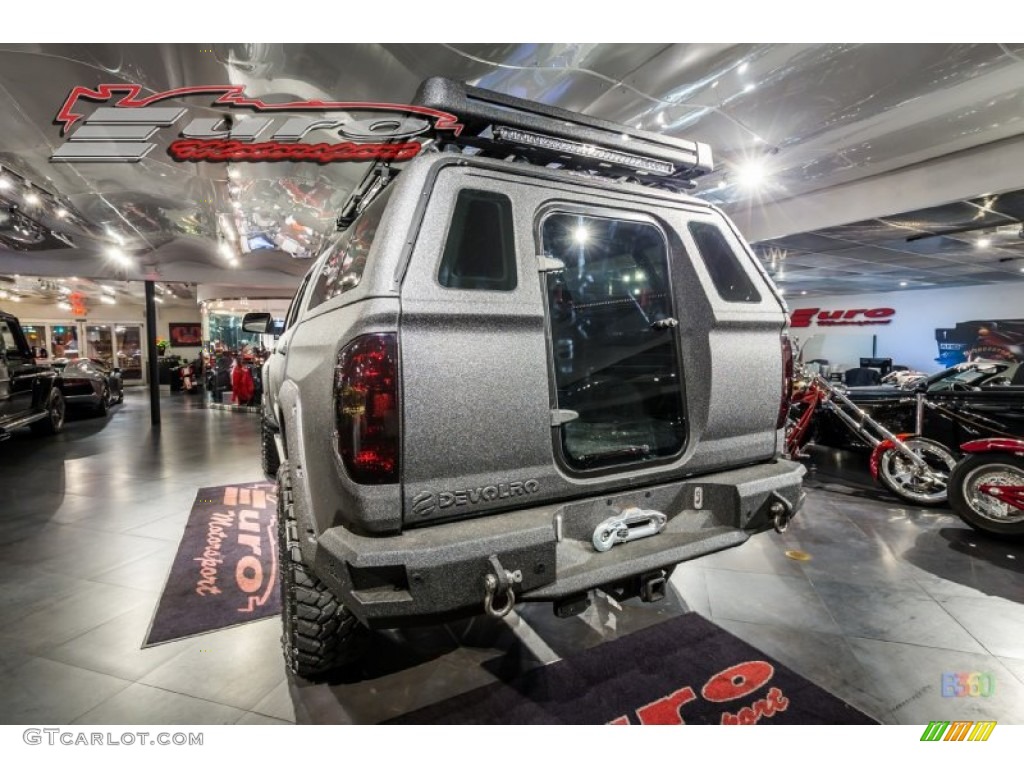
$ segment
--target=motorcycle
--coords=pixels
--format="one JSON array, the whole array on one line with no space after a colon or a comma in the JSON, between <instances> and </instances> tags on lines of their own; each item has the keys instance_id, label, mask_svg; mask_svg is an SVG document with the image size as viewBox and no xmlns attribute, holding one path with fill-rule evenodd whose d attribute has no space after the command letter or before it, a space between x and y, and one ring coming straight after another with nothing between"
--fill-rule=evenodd
<instances>
[{"instance_id":1,"label":"motorcycle","mask_svg":"<svg viewBox=\"0 0 1024 768\"><path fill-rule=\"evenodd\" d=\"M949 503L965 523L979 531L1001 537L1017 539L1024 537L1024 439L994 438L970 441L960 446L965 456L955 467L949 478Z\"/></svg>"},{"instance_id":2,"label":"motorcycle","mask_svg":"<svg viewBox=\"0 0 1024 768\"><path fill-rule=\"evenodd\" d=\"M821 410L829 410L862 441L873 447L871 466L873 477L894 494L907 501L922 505L934 505L944 503L949 475L956 463L956 457L941 443L913 434L894 434L856 405L837 387L818 374L805 374L792 402L785 437L785 453L793 459L807 456L802 450L810 438L815 415Z\"/></svg>"}]
</instances>

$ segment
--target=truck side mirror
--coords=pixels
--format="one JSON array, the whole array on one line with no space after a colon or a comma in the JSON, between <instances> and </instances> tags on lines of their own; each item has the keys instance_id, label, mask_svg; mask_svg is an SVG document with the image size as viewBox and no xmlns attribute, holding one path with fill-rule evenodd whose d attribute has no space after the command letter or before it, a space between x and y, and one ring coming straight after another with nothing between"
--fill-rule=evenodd
<instances>
[{"instance_id":1,"label":"truck side mirror","mask_svg":"<svg viewBox=\"0 0 1024 768\"><path fill-rule=\"evenodd\" d=\"M242 324L243 331L250 333L266 334L270 332L272 321L272 317L270 313L259 312L257 313L248 313L243 317Z\"/></svg>"}]
</instances>

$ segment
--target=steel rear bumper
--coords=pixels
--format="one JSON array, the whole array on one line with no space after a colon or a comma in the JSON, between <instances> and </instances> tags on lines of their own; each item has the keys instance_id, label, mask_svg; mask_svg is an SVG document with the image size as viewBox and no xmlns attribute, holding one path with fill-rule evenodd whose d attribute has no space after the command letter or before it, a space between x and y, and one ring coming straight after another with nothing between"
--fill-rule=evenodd
<instances>
[{"instance_id":1,"label":"steel rear bumper","mask_svg":"<svg viewBox=\"0 0 1024 768\"><path fill-rule=\"evenodd\" d=\"M633 577L743 543L751 534L770 529L781 506L794 515L802 503L803 465L781 460L662 485L415 529L390 537L364 537L339 527L324 532L319 538L315 559L316 572L364 624L386 626L474 607L483 608L486 576L494 571L493 555L504 570L514 574L516 600L555 600L595 588L621 583ZM615 545L606 552L598 552L591 543L595 527L618 512L631 507L661 511L669 518L659 534Z\"/></svg>"}]
</instances>

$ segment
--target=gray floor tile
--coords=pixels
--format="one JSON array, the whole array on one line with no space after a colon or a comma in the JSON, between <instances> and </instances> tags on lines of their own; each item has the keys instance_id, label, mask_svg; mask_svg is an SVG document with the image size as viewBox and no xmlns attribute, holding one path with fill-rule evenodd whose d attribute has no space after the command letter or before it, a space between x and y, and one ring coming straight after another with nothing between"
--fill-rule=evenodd
<instances>
[{"instance_id":1,"label":"gray floor tile","mask_svg":"<svg viewBox=\"0 0 1024 768\"><path fill-rule=\"evenodd\" d=\"M865 685L886 702L897 723L923 725L932 720L996 720L1003 723L1024 723L1024 686L1007 674L996 659L986 654L975 654L860 638L848 638L850 648L865 670ZM942 674L959 672L985 672L997 675L997 694L991 698L973 697L946 697L942 695Z\"/></svg>"},{"instance_id":2,"label":"gray floor tile","mask_svg":"<svg viewBox=\"0 0 1024 768\"><path fill-rule=\"evenodd\" d=\"M140 679L144 684L225 704L245 710L250 710L285 679L284 661L280 652L281 622L275 617L211 633L197 637L183 650Z\"/></svg>"},{"instance_id":3,"label":"gray floor tile","mask_svg":"<svg viewBox=\"0 0 1024 768\"><path fill-rule=\"evenodd\" d=\"M686 607L706 617L710 617L710 606L704 570L691 562L678 565L669 583L677 590Z\"/></svg>"},{"instance_id":4,"label":"gray floor tile","mask_svg":"<svg viewBox=\"0 0 1024 768\"><path fill-rule=\"evenodd\" d=\"M1024 660L1004 657L999 657L998 660L1017 680L1024 684Z\"/></svg>"},{"instance_id":5,"label":"gray floor tile","mask_svg":"<svg viewBox=\"0 0 1024 768\"><path fill-rule=\"evenodd\" d=\"M187 515L173 513L128 530L128 534L178 544L181 540L187 520ZM186 511L191 508L191 501L184 507Z\"/></svg>"},{"instance_id":6,"label":"gray floor tile","mask_svg":"<svg viewBox=\"0 0 1024 768\"><path fill-rule=\"evenodd\" d=\"M123 680L49 660L36 658L0 676L0 686L4 692L0 699L0 723L9 725L18 724L67 724L125 688L129 683Z\"/></svg>"},{"instance_id":7,"label":"gray floor tile","mask_svg":"<svg viewBox=\"0 0 1024 768\"><path fill-rule=\"evenodd\" d=\"M961 597L939 597L940 604L954 618L992 654L1009 658L1024 659L1024 605L994 597L975 598Z\"/></svg>"},{"instance_id":8,"label":"gray floor tile","mask_svg":"<svg viewBox=\"0 0 1024 768\"><path fill-rule=\"evenodd\" d=\"M169 544L165 547L131 562L93 575L89 581L92 581L159 593L163 590L176 553L177 547Z\"/></svg>"},{"instance_id":9,"label":"gray floor tile","mask_svg":"<svg viewBox=\"0 0 1024 768\"><path fill-rule=\"evenodd\" d=\"M139 606L155 604L156 595L111 585L89 582L82 589L44 609L32 613L20 619L17 623L0 627L0 636L23 652L34 654L42 649L53 648L85 633Z\"/></svg>"},{"instance_id":10,"label":"gray floor tile","mask_svg":"<svg viewBox=\"0 0 1024 768\"><path fill-rule=\"evenodd\" d=\"M235 724L240 725L295 725L290 721L277 719L252 712L248 712Z\"/></svg>"},{"instance_id":11,"label":"gray floor tile","mask_svg":"<svg viewBox=\"0 0 1024 768\"><path fill-rule=\"evenodd\" d=\"M88 587L88 582L83 579L51 573L34 566L26 564L1 564L0 569L0 584L4 585L0 593L0 611L7 626L27 615L43 610Z\"/></svg>"},{"instance_id":12,"label":"gray floor tile","mask_svg":"<svg viewBox=\"0 0 1024 768\"><path fill-rule=\"evenodd\" d=\"M797 562L786 557L783 551L771 540L778 537L772 532L755 536L741 546L717 552L696 561L701 567L722 570L732 570L757 573L775 574L788 576L803 577L803 571Z\"/></svg>"},{"instance_id":13,"label":"gray floor tile","mask_svg":"<svg viewBox=\"0 0 1024 768\"><path fill-rule=\"evenodd\" d=\"M840 629L810 584L804 579L780 575L705 569L705 576L713 621L723 619L761 624L788 626L818 632L838 633Z\"/></svg>"},{"instance_id":14,"label":"gray floor tile","mask_svg":"<svg viewBox=\"0 0 1024 768\"><path fill-rule=\"evenodd\" d=\"M928 594L914 583L904 584L898 589L882 586L871 586L820 581L815 583L815 589L839 625L843 634L852 637L861 637L976 653L984 653L984 648Z\"/></svg>"},{"instance_id":15,"label":"gray floor tile","mask_svg":"<svg viewBox=\"0 0 1024 768\"><path fill-rule=\"evenodd\" d=\"M281 682L269 693L253 706L253 712L267 716L273 719L295 723L296 718L295 707L291 696L289 683L287 679Z\"/></svg>"},{"instance_id":16,"label":"gray floor tile","mask_svg":"<svg viewBox=\"0 0 1024 768\"><path fill-rule=\"evenodd\" d=\"M247 713L243 710L138 683L134 683L74 720L74 724L172 725L233 724Z\"/></svg>"},{"instance_id":17,"label":"gray floor tile","mask_svg":"<svg viewBox=\"0 0 1024 768\"><path fill-rule=\"evenodd\" d=\"M137 681L161 665L180 655L188 648L196 644L197 638L188 638L143 649L142 645L155 609L153 604L144 604L58 646L40 651L41 655L47 658L100 672L131 681Z\"/></svg>"}]
</instances>

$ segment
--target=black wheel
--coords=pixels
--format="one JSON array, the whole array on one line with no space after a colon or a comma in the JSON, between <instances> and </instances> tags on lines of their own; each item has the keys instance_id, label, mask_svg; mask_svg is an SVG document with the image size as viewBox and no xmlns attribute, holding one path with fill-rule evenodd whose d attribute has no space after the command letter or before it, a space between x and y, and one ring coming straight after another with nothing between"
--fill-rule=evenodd
<instances>
[{"instance_id":1,"label":"black wheel","mask_svg":"<svg viewBox=\"0 0 1024 768\"><path fill-rule=\"evenodd\" d=\"M66 405L61 391L54 386L48 395L46 407L47 414L46 418L33 422L30 427L35 433L51 435L59 433L63 428L65 419Z\"/></svg>"},{"instance_id":2,"label":"black wheel","mask_svg":"<svg viewBox=\"0 0 1024 768\"><path fill-rule=\"evenodd\" d=\"M286 664L291 671L302 678L315 680L358 659L366 649L369 632L312 571L305 566L297 539L297 525L294 517L289 467L284 462L278 473L277 487L283 633L282 644Z\"/></svg>"},{"instance_id":3,"label":"black wheel","mask_svg":"<svg viewBox=\"0 0 1024 768\"><path fill-rule=\"evenodd\" d=\"M911 460L898 450L890 449L881 454L879 466L879 479L886 488L905 501L922 506L937 506L946 502L949 476L956 463L956 457L942 444L926 438L912 437L904 441L904 445L925 462L928 472L921 471Z\"/></svg>"},{"instance_id":4,"label":"black wheel","mask_svg":"<svg viewBox=\"0 0 1024 768\"><path fill-rule=\"evenodd\" d=\"M950 478L949 502L952 507L967 524L979 531L1001 537L1019 538L1024 536L1024 511L981 490L982 486L1013 486L1024 487L1024 458L1006 454L988 454L984 455L973 455L958 463Z\"/></svg>"},{"instance_id":5,"label":"black wheel","mask_svg":"<svg viewBox=\"0 0 1024 768\"><path fill-rule=\"evenodd\" d=\"M276 477L280 464L280 460L277 449L273 431L264 419L261 418L261 458L262 468L265 476L272 478Z\"/></svg>"},{"instance_id":6,"label":"black wheel","mask_svg":"<svg viewBox=\"0 0 1024 768\"><path fill-rule=\"evenodd\" d=\"M94 414L101 417L107 415L109 409L110 399L110 394L108 386L105 384L101 393L100 400L94 408Z\"/></svg>"}]
</instances>

